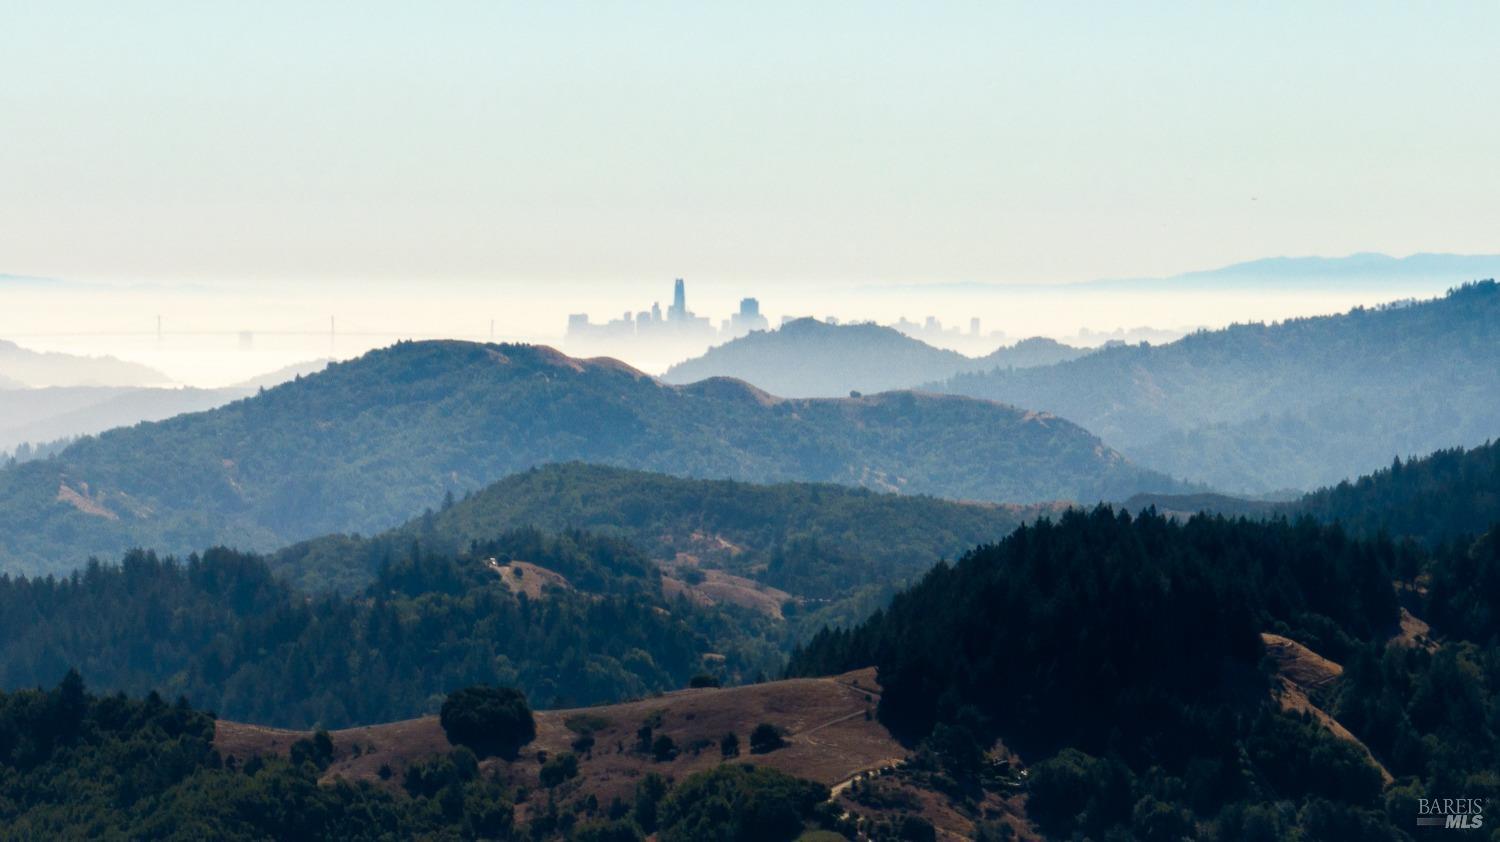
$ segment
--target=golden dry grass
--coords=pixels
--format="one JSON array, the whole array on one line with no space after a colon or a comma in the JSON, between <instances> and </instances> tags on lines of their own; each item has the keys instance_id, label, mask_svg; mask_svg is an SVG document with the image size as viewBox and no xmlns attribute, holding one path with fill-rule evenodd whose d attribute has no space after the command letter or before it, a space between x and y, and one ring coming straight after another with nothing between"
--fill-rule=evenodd
<instances>
[{"instance_id":1,"label":"golden dry grass","mask_svg":"<svg viewBox=\"0 0 1500 842\"><path fill-rule=\"evenodd\" d=\"M486 771L496 771L510 783L540 791L538 751L552 756L569 750L578 734L566 724L578 716L596 721L594 748L580 757L580 777L565 785L570 798L593 794L602 805L617 797L629 802L639 778L652 771L676 780L723 762L718 742L726 732L738 735L742 753L737 761L764 765L832 786L864 771L898 762L908 754L872 716L880 691L871 668L829 678L795 679L733 688L684 690L636 701L597 707L536 712L537 737L514 763L492 758L482 762ZM436 717L429 717L331 732L336 756L324 779L366 780L390 788L398 788L406 767L452 749ZM308 733L220 721L215 742L221 754L243 760L255 755L281 755ZM635 749L637 729L648 720L658 722L653 732L671 737L681 751L675 759L659 763ZM785 730L787 747L762 755L749 754L749 733L763 721ZM382 766L390 771L388 780L380 777ZM517 815L524 820L524 804Z\"/></svg>"},{"instance_id":2,"label":"golden dry grass","mask_svg":"<svg viewBox=\"0 0 1500 842\"><path fill-rule=\"evenodd\" d=\"M1263 633L1262 638L1268 655L1277 663L1278 685L1272 692L1284 711L1309 715L1332 734L1355 745L1378 771L1386 784L1393 783L1393 777L1360 740L1332 716L1316 705L1310 697L1329 685L1343 673L1342 666L1321 656L1296 641L1275 634Z\"/></svg>"}]
</instances>

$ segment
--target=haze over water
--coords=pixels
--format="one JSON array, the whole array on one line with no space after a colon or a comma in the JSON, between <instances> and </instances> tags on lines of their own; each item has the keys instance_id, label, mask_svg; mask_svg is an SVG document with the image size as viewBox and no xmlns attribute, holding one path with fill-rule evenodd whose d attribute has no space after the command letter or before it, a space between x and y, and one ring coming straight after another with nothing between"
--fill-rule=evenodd
<instances>
[{"instance_id":1,"label":"haze over water","mask_svg":"<svg viewBox=\"0 0 1500 842\"><path fill-rule=\"evenodd\" d=\"M7 306L0 313L0 336L32 349L115 356L155 367L182 384L202 387L223 386L293 363L328 357L344 359L401 339L446 338L544 343L568 350L564 334L568 313L587 312L596 323L671 302L671 276L627 282L529 285L512 282L228 283L169 286L146 284L23 284L4 291ZM920 322L929 315L967 332L970 318L980 317L984 339L959 343L928 340L973 354L1038 334L1081 345L1099 344L1104 336L1079 336L1081 329L1099 334L1142 327L1173 331L1336 312L1398 299L1440 294L1449 284L1432 280L1320 290L1125 291L1091 286L1054 285L897 287L868 285L749 285L687 279L689 307L717 323L737 308L741 297L757 297L774 328L784 315L893 323L901 317ZM651 373L658 373L682 357L645 343L614 342L606 352Z\"/></svg>"}]
</instances>

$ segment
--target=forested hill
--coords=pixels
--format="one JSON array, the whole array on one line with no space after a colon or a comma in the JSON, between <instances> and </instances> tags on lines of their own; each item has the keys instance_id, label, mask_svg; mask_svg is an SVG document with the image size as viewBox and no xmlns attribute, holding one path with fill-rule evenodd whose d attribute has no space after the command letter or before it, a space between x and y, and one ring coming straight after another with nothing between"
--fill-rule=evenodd
<instances>
[{"instance_id":1,"label":"forested hill","mask_svg":"<svg viewBox=\"0 0 1500 842\"><path fill-rule=\"evenodd\" d=\"M445 342L399 343L216 410L108 432L74 444L56 457L0 471L0 569L38 571L71 568L93 553L107 558L132 545L179 553L212 543L267 550L318 534L384 530L452 493L481 487L507 474L552 461L586 461L701 477L726 477L754 481L822 481L967 499L1009 501L1122 499L1140 491L1175 489L1174 481L1130 463L1088 432L1063 419L975 399L907 393L834 400L779 400L737 381L717 379L679 387L666 385L612 360L574 360L546 347Z\"/></svg>"},{"instance_id":2,"label":"forested hill","mask_svg":"<svg viewBox=\"0 0 1500 842\"><path fill-rule=\"evenodd\" d=\"M683 384L721 375L740 379L778 395L790 397L833 397L847 395L850 391L879 392L905 388L970 369L975 361L955 351L937 348L885 326L870 324L832 325L809 317L791 321L772 331L758 331L712 348L701 356L672 366L661 378L667 382Z\"/></svg>"},{"instance_id":3,"label":"forested hill","mask_svg":"<svg viewBox=\"0 0 1500 842\"><path fill-rule=\"evenodd\" d=\"M841 397L853 391L870 393L909 388L961 372L1051 364L1080 356L1087 351L1041 338L1029 339L976 359L951 350L936 348L889 327L872 324L828 324L813 318L796 319L773 331L758 331L710 349L704 355L675 365L662 376L666 382L687 383L718 376L738 378L778 395L790 397Z\"/></svg>"},{"instance_id":4,"label":"forested hill","mask_svg":"<svg viewBox=\"0 0 1500 842\"><path fill-rule=\"evenodd\" d=\"M1112 347L1067 363L1040 368L957 375L936 387L943 391L993 399L1062 415L1096 433L1134 460L1221 490L1259 493L1289 488L1314 489L1391 464L1392 459L1485 442L1500 433L1500 287L1487 280L1457 288L1441 299L1265 325L1251 324L1197 333L1169 345Z\"/></svg>"},{"instance_id":5,"label":"forested hill","mask_svg":"<svg viewBox=\"0 0 1500 842\"><path fill-rule=\"evenodd\" d=\"M1362 540L1309 519L1260 522L1200 516L1181 522L1149 514L1137 518L1102 507L1020 528L997 544L980 548L953 565L940 565L859 627L825 632L792 658L792 675L837 674L846 663L876 664L883 690L878 716L887 727L935 753L958 780L978 767L973 748L998 736L1030 761L1027 812L1047 838L1102 838L1125 825L1146 839L1403 839L1413 820L1415 794L1470 787L1496 797L1491 771L1500 760L1499 624L1492 599L1500 581L1500 532L1431 551L1381 538ZM1302 664L1334 662L1300 701L1271 675L1271 646L1307 649ZM1405 608L1431 624L1413 635ZM1382 769L1395 779L1383 787Z\"/></svg>"},{"instance_id":6,"label":"forested hill","mask_svg":"<svg viewBox=\"0 0 1500 842\"><path fill-rule=\"evenodd\" d=\"M411 553L384 564L368 588L353 597L311 597L278 581L259 557L216 548L180 564L138 551L129 552L118 565L93 563L65 578L0 578L0 690L37 686L73 666L99 687L142 694L155 689L244 721L299 727L384 722L435 712L444 692L474 683L520 686L537 702L558 706L614 701L684 687L695 674L710 672L726 683L746 683L778 667L782 656L769 619L731 606L704 606L663 594L660 571L625 542L576 532L556 535L522 529L493 537L461 557Z\"/></svg>"},{"instance_id":7,"label":"forested hill","mask_svg":"<svg viewBox=\"0 0 1500 842\"><path fill-rule=\"evenodd\" d=\"M1382 532L1396 538L1413 538L1434 546L1444 542L1478 535L1500 523L1500 439L1472 449L1454 448L1440 451L1420 459L1396 460L1388 467L1353 481L1322 489L1284 508L1291 511L1306 513L1325 521L1339 522L1358 534L1375 535Z\"/></svg>"},{"instance_id":8,"label":"forested hill","mask_svg":"<svg viewBox=\"0 0 1500 842\"><path fill-rule=\"evenodd\" d=\"M1329 486L1288 501L1259 501L1214 494L1141 494L1126 501L1122 507L1133 513L1152 507L1158 512L1182 518L1201 512L1254 519L1308 515L1324 523L1338 523L1355 535L1368 538L1384 535L1397 540L1413 539L1431 548L1451 542L1467 542L1500 523L1500 440L1471 448L1448 448L1417 459L1394 460L1389 466L1356 479Z\"/></svg>"},{"instance_id":9,"label":"forested hill","mask_svg":"<svg viewBox=\"0 0 1500 842\"><path fill-rule=\"evenodd\" d=\"M275 570L307 591L337 590L349 593L371 582L383 560L405 554L415 543L428 552L455 553L509 530L531 525L546 530L584 529L627 539L654 560L686 576L694 569L722 570L822 604L847 599L874 588L862 602L874 601L907 579L922 574L937 560L956 558L977 544L996 540L1051 507L963 503L916 495L899 495L829 484L789 483L761 485L725 480L691 479L619 468L574 463L544 466L507 477L481 491L413 519L405 525L373 537L330 535L298 543L271 556Z\"/></svg>"}]
</instances>

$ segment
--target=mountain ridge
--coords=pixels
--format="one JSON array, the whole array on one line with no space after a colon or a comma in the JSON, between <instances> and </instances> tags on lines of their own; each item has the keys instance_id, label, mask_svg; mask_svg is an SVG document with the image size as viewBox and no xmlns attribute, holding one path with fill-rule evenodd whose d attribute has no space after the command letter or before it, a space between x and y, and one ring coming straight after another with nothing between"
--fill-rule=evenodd
<instances>
[{"instance_id":1,"label":"mountain ridge","mask_svg":"<svg viewBox=\"0 0 1500 842\"><path fill-rule=\"evenodd\" d=\"M55 458L20 465L0 473L0 557L7 569L56 570L136 544L179 553L218 543L266 551L315 534L381 530L449 493L480 487L510 473L549 461L587 461L696 477L822 481L978 500L1030 502L1058 499L1117 499L1139 491L1181 490L1182 484L1130 463L1089 432L1055 416L957 396L899 392L854 399L782 399L768 404L747 386L717 380L681 387L665 384L612 359L577 360L546 347L437 341L401 343L213 410L109 432L76 442Z\"/></svg>"},{"instance_id":2,"label":"mountain ridge","mask_svg":"<svg viewBox=\"0 0 1500 842\"><path fill-rule=\"evenodd\" d=\"M1483 442L1500 430L1500 289L1492 280L1456 287L1443 297L1376 308L1357 308L1338 315L1236 325L1215 331L1199 331L1166 346L1112 346L1082 358L1042 368L959 375L926 388L993 399L1057 413L1088 428L1130 456L1165 471L1226 491L1253 494L1320 487L1371 471L1397 457Z\"/></svg>"},{"instance_id":3,"label":"mountain ridge","mask_svg":"<svg viewBox=\"0 0 1500 842\"><path fill-rule=\"evenodd\" d=\"M110 356L85 356L52 351L44 352L30 350L8 340L0 339L0 375L28 387L67 386L95 386L144 387L171 384L171 378L151 367Z\"/></svg>"},{"instance_id":4,"label":"mountain ridge","mask_svg":"<svg viewBox=\"0 0 1500 842\"><path fill-rule=\"evenodd\" d=\"M1029 338L976 358L948 349L935 347L890 327L869 323L831 324L810 317L792 320L775 330L754 332L709 349L703 355L675 364L662 375L662 381L683 385L719 375L742 379L779 396L798 398L839 397L849 394L900 390L962 372L1046 364L1080 356L1089 352L1040 337Z\"/></svg>"}]
</instances>

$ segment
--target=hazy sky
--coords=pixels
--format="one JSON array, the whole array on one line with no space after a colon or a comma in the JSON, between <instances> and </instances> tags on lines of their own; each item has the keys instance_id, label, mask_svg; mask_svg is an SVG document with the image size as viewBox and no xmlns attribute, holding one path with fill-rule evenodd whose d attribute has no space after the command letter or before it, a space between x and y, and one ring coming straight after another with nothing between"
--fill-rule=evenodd
<instances>
[{"instance_id":1,"label":"hazy sky","mask_svg":"<svg viewBox=\"0 0 1500 842\"><path fill-rule=\"evenodd\" d=\"M713 283L1040 281L1167 274L1269 255L1495 251L1500 223L1500 110L1492 99L1500 70L1500 3L945 3L181 2L0 2L0 273L204 283L367 279L663 283L679 275Z\"/></svg>"}]
</instances>

